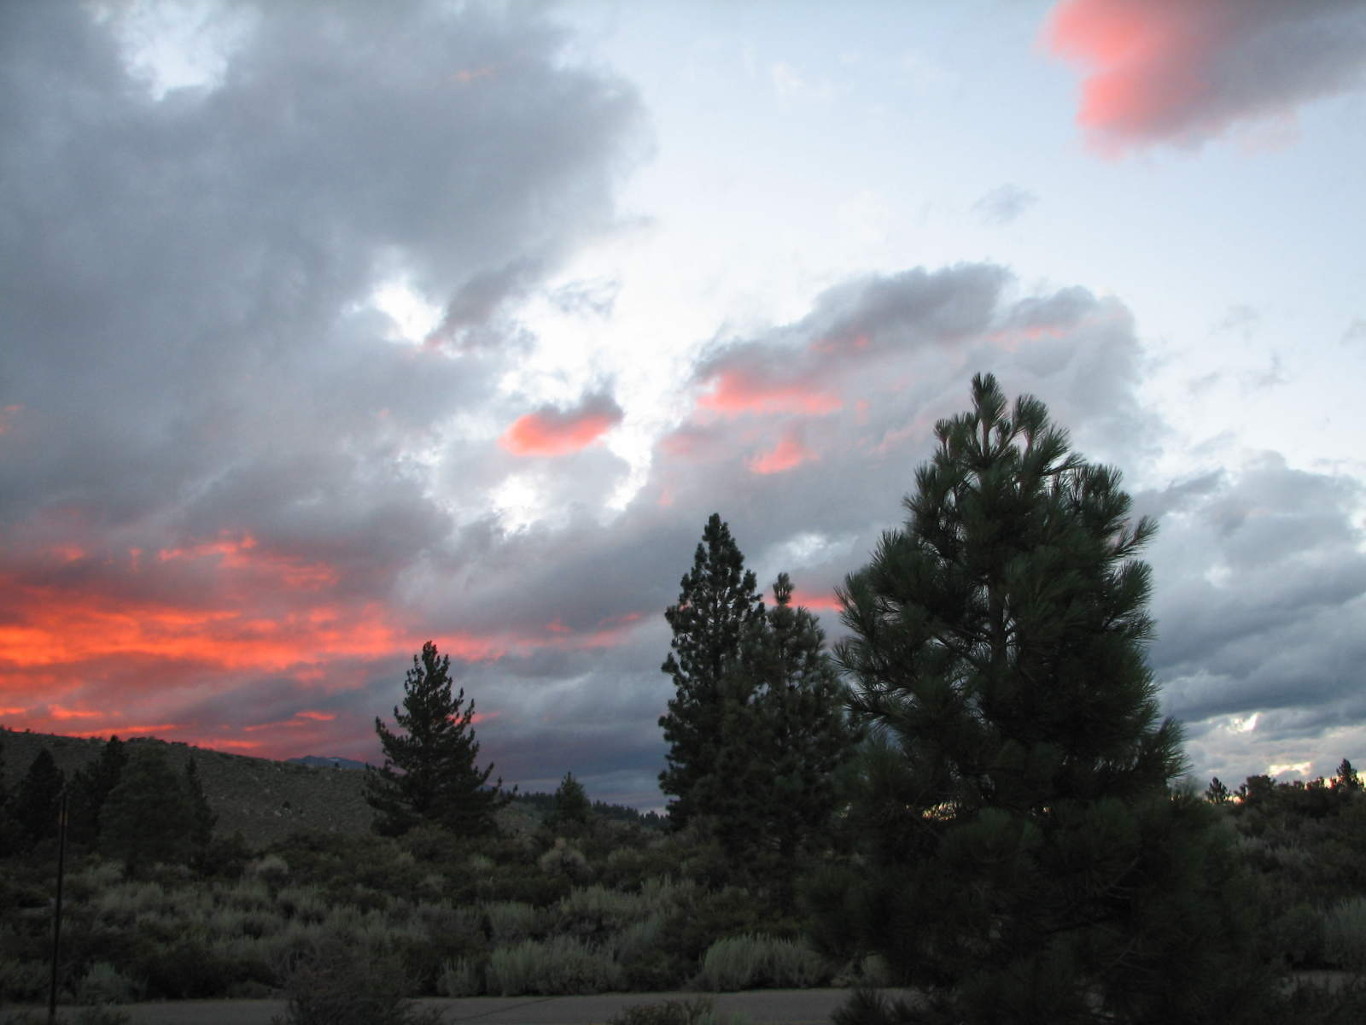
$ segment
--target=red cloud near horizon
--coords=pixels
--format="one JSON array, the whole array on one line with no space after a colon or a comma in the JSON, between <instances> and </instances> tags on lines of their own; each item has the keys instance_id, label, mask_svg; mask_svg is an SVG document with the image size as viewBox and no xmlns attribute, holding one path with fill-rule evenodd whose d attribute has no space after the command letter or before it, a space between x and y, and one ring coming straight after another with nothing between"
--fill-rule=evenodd
<instances>
[{"instance_id":1,"label":"red cloud near horizon","mask_svg":"<svg viewBox=\"0 0 1366 1025\"><path fill-rule=\"evenodd\" d=\"M567 410L546 407L518 418L500 438L501 447L515 455L557 457L575 453L591 445L623 419L623 410L608 396L592 396L573 409Z\"/></svg>"},{"instance_id":2,"label":"red cloud near horizon","mask_svg":"<svg viewBox=\"0 0 1366 1025\"><path fill-rule=\"evenodd\" d=\"M1245 0L1064 0L1051 10L1041 40L1051 54L1087 68L1077 120L1091 149L1106 157L1119 157L1134 149L1162 142L1193 146L1219 135L1241 121L1290 116L1298 104L1352 87L1366 66L1366 7L1307 3L1252 3Z\"/></svg>"},{"instance_id":3,"label":"red cloud near horizon","mask_svg":"<svg viewBox=\"0 0 1366 1025\"><path fill-rule=\"evenodd\" d=\"M418 644L429 635L443 652L462 662L488 662L547 649L580 651L608 648L624 643L643 617L635 613L591 623L539 627L509 624L490 630L429 631L413 613L366 595L348 594L336 567L268 547L242 531L161 547L151 559L143 551L31 557L22 569L0 570L0 713L8 727L91 737L148 735L225 749L284 757L328 748L324 753L349 753L368 740L370 718L318 708L319 696L362 690L374 683L376 665L393 663L396 681ZM241 702L230 722L201 720L205 702ZM259 721L254 720L255 696L272 695Z\"/></svg>"}]
</instances>

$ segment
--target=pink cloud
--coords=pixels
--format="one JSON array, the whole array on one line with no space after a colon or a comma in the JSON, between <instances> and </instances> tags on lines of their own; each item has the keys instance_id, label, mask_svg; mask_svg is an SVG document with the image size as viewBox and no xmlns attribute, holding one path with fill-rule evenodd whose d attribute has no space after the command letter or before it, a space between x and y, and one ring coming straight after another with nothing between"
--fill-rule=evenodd
<instances>
[{"instance_id":1,"label":"pink cloud","mask_svg":"<svg viewBox=\"0 0 1366 1025\"><path fill-rule=\"evenodd\" d=\"M1366 65L1366 8L1354 4L1271 3L1242 0L1064 0L1052 8L1041 41L1052 54L1086 68L1077 120L1091 148L1105 157L1119 157L1134 149L1163 142L1192 146L1218 136L1243 121L1289 117L1298 104L1353 87Z\"/></svg>"},{"instance_id":2,"label":"pink cloud","mask_svg":"<svg viewBox=\"0 0 1366 1025\"><path fill-rule=\"evenodd\" d=\"M793 413L818 416L834 412L843 406L841 399L833 393L798 382L770 382L740 370L722 370L709 378L710 389L698 399L699 407L730 416L752 413Z\"/></svg>"},{"instance_id":3,"label":"pink cloud","mask_svg":"<svg viewBox=\"0 0 1366 1025\"><path fill-rule=\"evenodd\" d=\"M804 463L818 460L818 454L804 443L794 429L789 429L774 448L755 457L748 461L747 466L752 472L762 475L774 474L788 471Z\"/></svg>"},{"instance_id":4,"label":"pink cloud","mask_svg":"<svg viewBox=\"0 0 1366 1025\"><path fill-rule=\"evenodd\" d=\"M843 605L833 592L812 592L799 589L794 589L792 600L793 605L806 608L814 612L837 613L843 611Z\"/></svg>"},{"instance_id":5,"label":"pink cloud","mask_svg":"<svg viewBox=\"0 0 1366 1025\"><path fill-rule=\"evenodd\" d=\"M11 404L0 408L0 435L8 433L12 428L13 424L17 418L19 413L23 410L23 406L18 404Z\"/></svg>"},{"instance_id":6,"label":"pink cloud","mask_svg":"<svg viewBox=\"0 0 1366 1025\"><path fill-rule=\"evenodd\" d=\"M564 456L580 451L597 441L609 430L622 421L623 412L609 396L589 397L577 408L568 410L545 408L518 418L499 439L503 448L517 456Z\"/></svg>"}]
</instances>

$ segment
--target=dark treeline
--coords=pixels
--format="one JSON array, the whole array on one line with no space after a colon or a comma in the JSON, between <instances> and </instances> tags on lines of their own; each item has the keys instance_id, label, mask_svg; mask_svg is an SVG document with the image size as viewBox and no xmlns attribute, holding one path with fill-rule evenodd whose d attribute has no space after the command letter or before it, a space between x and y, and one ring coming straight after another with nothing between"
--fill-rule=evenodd
<instances>
[{"instance_id":1,"label":"dark treeline","mask_svg":"<svg viewBox=\"0 0 1366 1025\"><path fill-rule=\"evenodd\" d=\"M669 749L659 782L669 804L664 817L596 803L570 771L553 794L516 794L480 755L472 699L455 686L449 659L430 642L414 657L391 717L375 719L385 763L363 776L371 830L307 828L258 844L219 827L193 760L174 764L156 744L110 742L69 776L45 750L21 767L0 765L0 1000L37 1001L44 993L59 806L67 806L68 914L59 971L65 1001L288 995L291 1023L417 1020L404 996L850 986L840 1025L991 1023L1300 1023L1366 1020L1366 792L1348 760L1333 778L1285 784L1254 775L1233 791L1216 779L1199 795L1185 783L1180 725L1162 717L1144 649L1151 634L1149 570L1139 557L1155 526L1131 514L1117 471L1082 460L1036 399L1007 400L990 376L974 379L971 410L937 425L938 451L918 472L905 517L840 589L848 635L830 651L815 615L793 603L792 579L779 573L767 604L726 521L712 515L666 617L674 635L662 668L672 687L659 722ZM888 986L913 990L911 1001L883 997Z\"/></svg>"}]
</instances>

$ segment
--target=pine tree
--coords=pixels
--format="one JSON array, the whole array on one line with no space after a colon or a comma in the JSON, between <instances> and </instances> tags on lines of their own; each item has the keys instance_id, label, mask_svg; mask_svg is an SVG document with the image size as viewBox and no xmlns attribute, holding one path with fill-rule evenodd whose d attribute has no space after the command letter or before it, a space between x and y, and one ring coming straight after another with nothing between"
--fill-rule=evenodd
<instances>
[{"instance_id":1,"label":"pine tree","mask_svg":"<svg viewBox=\"0 0 1366 1025\"><path fill-rule=\"evenodd\" d=\"M375 725L386 758L382 769L367 769L366 799L378 813L374 828L383 835L400 836L424 821L435 824L461 835L484 835L495 830L494 814L512 798L500 790L502 779L489 786L493 764L481 770L475 763L480 749L471 726L474 716L474 702L466 704L463 688L453 697L448 656L440 656L434 643L427 642L405 677L402 710L395 705L394 716L399 732L392 732L378 716Z\"/></svg>"},{"instance_id":2,"label":"pine tree","mask_svg":"<svg viewBox=\"0 0 1366 1025\"><path fill-rule=\"evenodd\" d=\"M18 850L21 845L21 835L18 825L13 816L13 796L7 781L4 756L4 730L0 729L0 857L6 857Z\"/></svg>"},{"instance_id":3,"label":"pine tree","mask_svg":"<svg viewBox=\"0 0 1366 1025\"><path fill-rule=\"evenodd\" d=\"M1213 777L1205 792L1205 799L1212 804L1219 805L1228 805L1232 800L1232 794L1224 783L1217 777Z\"/></svg>"},{"instance_id":4,"label":"pine tree","mask_svg":"<svg viewBox=\"0 0 1366 1025\"><path fill-rule=\"evenodd\" d=\"M993 377L973 379L973 411L937 424L938 451L918 473L905 528L884 534L869 566L848 578L841 594L851 636L836 647L836 658L855 682L854 709L875 733L864 760L864 793L855 810L864 859L857 872L825 883L815 894L831 937L881 953L900 982L925 992L924 1006L850 1007L843 1021L1000 1022L1234 1022L1265 994L1246 928L1244 904L1231 887L1237 864L1208 804L1169 790L1182 768L1179 727L1160 717L1155 683L1144 659L1150 572L1135 556L1155 530L1146 518L1132 524L1117 472L1076 457L1037 399L1022 397L1011 412Z\"/></svg>"},{"instance_id":5,"label":"pine tree","mask_svg":"<svg viewBox=\"0 0 1366 1025\"><path fill-rule=\"evenodd\" d=\"M59 824L58 819L61 794L67 781L47 748L42 748L35 757L24 777L20 780L12 800L12 813L20 832L20 844L30 847L42 840L56 836Z\"/></svg>"},{"instance_id":6,"label":"pine tree","mask_svg":"<svg viewBox=\"0 0 1366 1025\"><path fill-rule=\"evenodd\" d=\"M128 758L124 743L114 734L101 750L98 759L74 773L71 786L69 837L73 842L93 847L98 844L99 820L103 807L109 795L119 782Z\"/></svg>"},{"instance_id":7,"label":"pine tree","mask_svg":"<svg viewBox=\"0 0 1366 1025\"><path fill-rule=\"evenodd\" d=\"M725 706L715 773L698 784L699 800L712 814L717 834L735 866L747 866L753 882L774 893L780 903L787 901L804 857L828 844L828 827L838 806L837 774L852 752L855 738L845 713L846 693L826 652L823 632L816 617L805 608L792 606L792 580L782 572L773 585L774 604L748 626L731 673L739 679L726 689L735 698Z\"/></svg>"},{"instance_id":8,"label":"pine tree","mask_svg":"<svg viewBox=\"0 0 1366 1025\"><path fill-rule=\"evenodd\" d=\"M552 827L559 829L581 827L587 825L593 813L592 805L582 784L574 777L572 772L567 772L554 795L554 803L547 823Z\"/></svg>"},{"instance_id":9,"label":"pine tree","mask_svg":"<svg viewBox=\"0 0 1366 1025\"><path fill-rule=\"evenodd\" d=\"M1349 759L1344 758L1338 768L1334 780L1334 787L1342 788L1346 791L1354 792L1362 790L1362 781Z\"/></svg>"},{"instance_id":10,"label":"pine tree","mask_svg":"<svg viewBox=\"0 0 1366 1025\"><path fill-rule=\"evenodd\" d=\"M184 787L191 809L191 839L194 849L201 853L207 849L212 839L214 827L217 821L217 816L213 811L204 792L195 759L192 755L186 763L184 773Z\"/></svg>"},{"instance_id":11,"label":"pine tree","mask_svg":"<svg viewBox=\"0 0 1366 1025\"><path fill-rule=\"evenodd\" d=\"M669 746L665 770L660 776L660 789L672 798L668 806L669 821L677 829L708 809L698 806L698 783L715 775L728 702L746 702L747 694L730 692L734 686L744 686L744 677L735 672L744 634L763 618L764 608L753 573L744 569L744 558L719 514L711 515L695 553L693 569L682 578L679 600L664 613L673 631L672 649L661 668L673 678L676 692L659 722Z\"/></svg>"},{"instance_id":12,"label":"pine tree","mask_svg":"<svg viewBox=\"0 0 1366 1025\"><path fill-rule=\"evenodd\" d=\"M195 813L191 798L182 776L172 767L163 748L149 742L136 745L123 769L120 781L110 792L102 808L99 825L101 853L124 861L131 873L158 863L177 864L186 862L194 850Z\"/></svg>"}]
</instances>

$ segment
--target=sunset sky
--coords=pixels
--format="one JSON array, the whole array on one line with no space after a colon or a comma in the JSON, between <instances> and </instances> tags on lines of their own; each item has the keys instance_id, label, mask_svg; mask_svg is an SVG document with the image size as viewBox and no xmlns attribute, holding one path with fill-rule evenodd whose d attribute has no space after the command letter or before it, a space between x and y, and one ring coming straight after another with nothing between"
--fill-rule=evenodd
<instances>
[{"instance_id":1,"label":"sunset sky","mask_svg":"<svg viewBox=\"0 0 1366 1025\"><path fill-rule=\"evenodd\" d=\"M974 0L948 2L369 3L20 0L0 6L0 726L86 736L156 736L249 755L378 757L374 716L390 716L413 653L433 638L476 703L482 755L508 783L545 791L572 770L593 798L658 808L669 631L664 619L709 514L719 511L765 586L783 569L833 638L841 632L833 590L900 517L937 419L966 409L973 373L993 371L1008 394L1038 394L1087 457L1119 466L1138 510L1156 516L1153 666L1167 711L1184 721L1196 778L1330 774L1344 755L1366 764L1366 10L1358 0Z\"/></svg>"}]
</instances>

